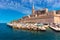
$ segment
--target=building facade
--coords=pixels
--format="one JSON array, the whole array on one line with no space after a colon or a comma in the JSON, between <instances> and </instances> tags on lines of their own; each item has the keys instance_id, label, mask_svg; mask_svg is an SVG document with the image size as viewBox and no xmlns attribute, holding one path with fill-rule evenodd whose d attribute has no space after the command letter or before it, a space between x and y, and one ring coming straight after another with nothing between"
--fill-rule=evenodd
<instances>
[{"instance_id":1,"label":"building facade","mask_svg":"<svg viewBox=\"0 0 60 40\"><path fill-rule=\"evenodd\" d=\"M46 24L51 23L60 23L60 10L56 11L48 11L48 9L47 8L43 10L34 10L34 5L32 8L32 14L24 17L22 19L18 20L19 22L26 23L42 23Z\"/></svg>"}]
</instances>

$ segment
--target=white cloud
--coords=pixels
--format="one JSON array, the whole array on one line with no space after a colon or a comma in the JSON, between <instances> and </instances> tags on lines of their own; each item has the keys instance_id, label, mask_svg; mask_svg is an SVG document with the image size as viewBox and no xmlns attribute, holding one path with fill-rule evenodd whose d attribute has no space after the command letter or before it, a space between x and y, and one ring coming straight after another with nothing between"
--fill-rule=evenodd
<instances>
[{"instance_id":1,"label":"white cloud","mask_svg":"<svg viewBox=\"0 0 60 40\"><path fill-rule=\"evenodd\" d=\"M52 8L55 8L55 7L60 7L60 2L56 2L55 0L44 0L43 2L42 0L21 0L22 4L19 3L20 2L10 1L10 0L6 0L6 1L2 0L2 2L0 2L0 8L13 9L13 10L19 11L19 12L25 13L25 14L31 14L31 9L28 8L32 6L33 1L36 9L43 9L42 7L39 6L38 5L41 5L42 6L41 4L43 3L46 4L45 2L47 2L48 5L51 5ZM56 2L56 3L53 4L52 6L52 4L53 2ZM30 3L30 4L27 4L27 3ZM37 5L37 4L39 4ZM10 1L10 2L9 2ZM47 5L46 5L47 6Z\"/></svg>"}]
</instances>

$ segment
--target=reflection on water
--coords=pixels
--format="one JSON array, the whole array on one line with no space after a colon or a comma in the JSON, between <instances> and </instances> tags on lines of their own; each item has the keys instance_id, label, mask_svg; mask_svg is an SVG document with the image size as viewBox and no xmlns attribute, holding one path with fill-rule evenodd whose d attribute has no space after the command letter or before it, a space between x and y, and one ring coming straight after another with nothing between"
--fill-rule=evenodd
<instances>
[{"instance_id":1,"label":"reflection on water","mask_svg":"<svg viewBox=\"0 0 60 40\"><path fill-rule=\"evenodd\" d=\"M34 31L22 30L16 30L11 28L5 24L0 23L0 40L60 40L60 32L54 32L53 30L49 29L48 28L46 32L41 32L43 31L39 32L41 31Z\"/></svg>"}]
</instances>

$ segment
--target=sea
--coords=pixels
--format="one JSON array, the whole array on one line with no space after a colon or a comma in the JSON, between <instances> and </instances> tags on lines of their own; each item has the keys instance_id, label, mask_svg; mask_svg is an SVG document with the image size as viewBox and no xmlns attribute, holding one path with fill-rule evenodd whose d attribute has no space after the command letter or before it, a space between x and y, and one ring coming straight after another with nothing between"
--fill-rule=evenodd
<instances>
[{"instance_id":1,"label":"sea","mask_svg":"<svg viewBox=\"0 0 60 40\"><path fill-rule=\"evenodd\" d=\"M0 23L0 40L60 40L60 32L56 32L49 28L45 31L32 31L26 30L14 29L9 26L5 23Z\"/></svg>"}]
</instances>

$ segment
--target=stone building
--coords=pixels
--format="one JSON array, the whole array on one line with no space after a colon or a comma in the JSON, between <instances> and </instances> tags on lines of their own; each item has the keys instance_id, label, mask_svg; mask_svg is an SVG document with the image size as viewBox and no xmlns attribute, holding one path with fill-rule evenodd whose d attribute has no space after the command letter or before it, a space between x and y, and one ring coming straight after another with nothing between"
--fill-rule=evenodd
<instances>
[{"instance_id":1,"label":"stone building","mask_svg":"<svg viewBox=\"0 0 60 40\"><path fill-rule=\"evenodd\" d=\"M60 23L60 10L56 11L48 11L48 9L47 8L43 10L34 10L34 5L32 8L32 14L24 17L22 19L18 20L19 22L26 23L42 23L46 24L51 23Z\"/></svg>"}]
</instances>

